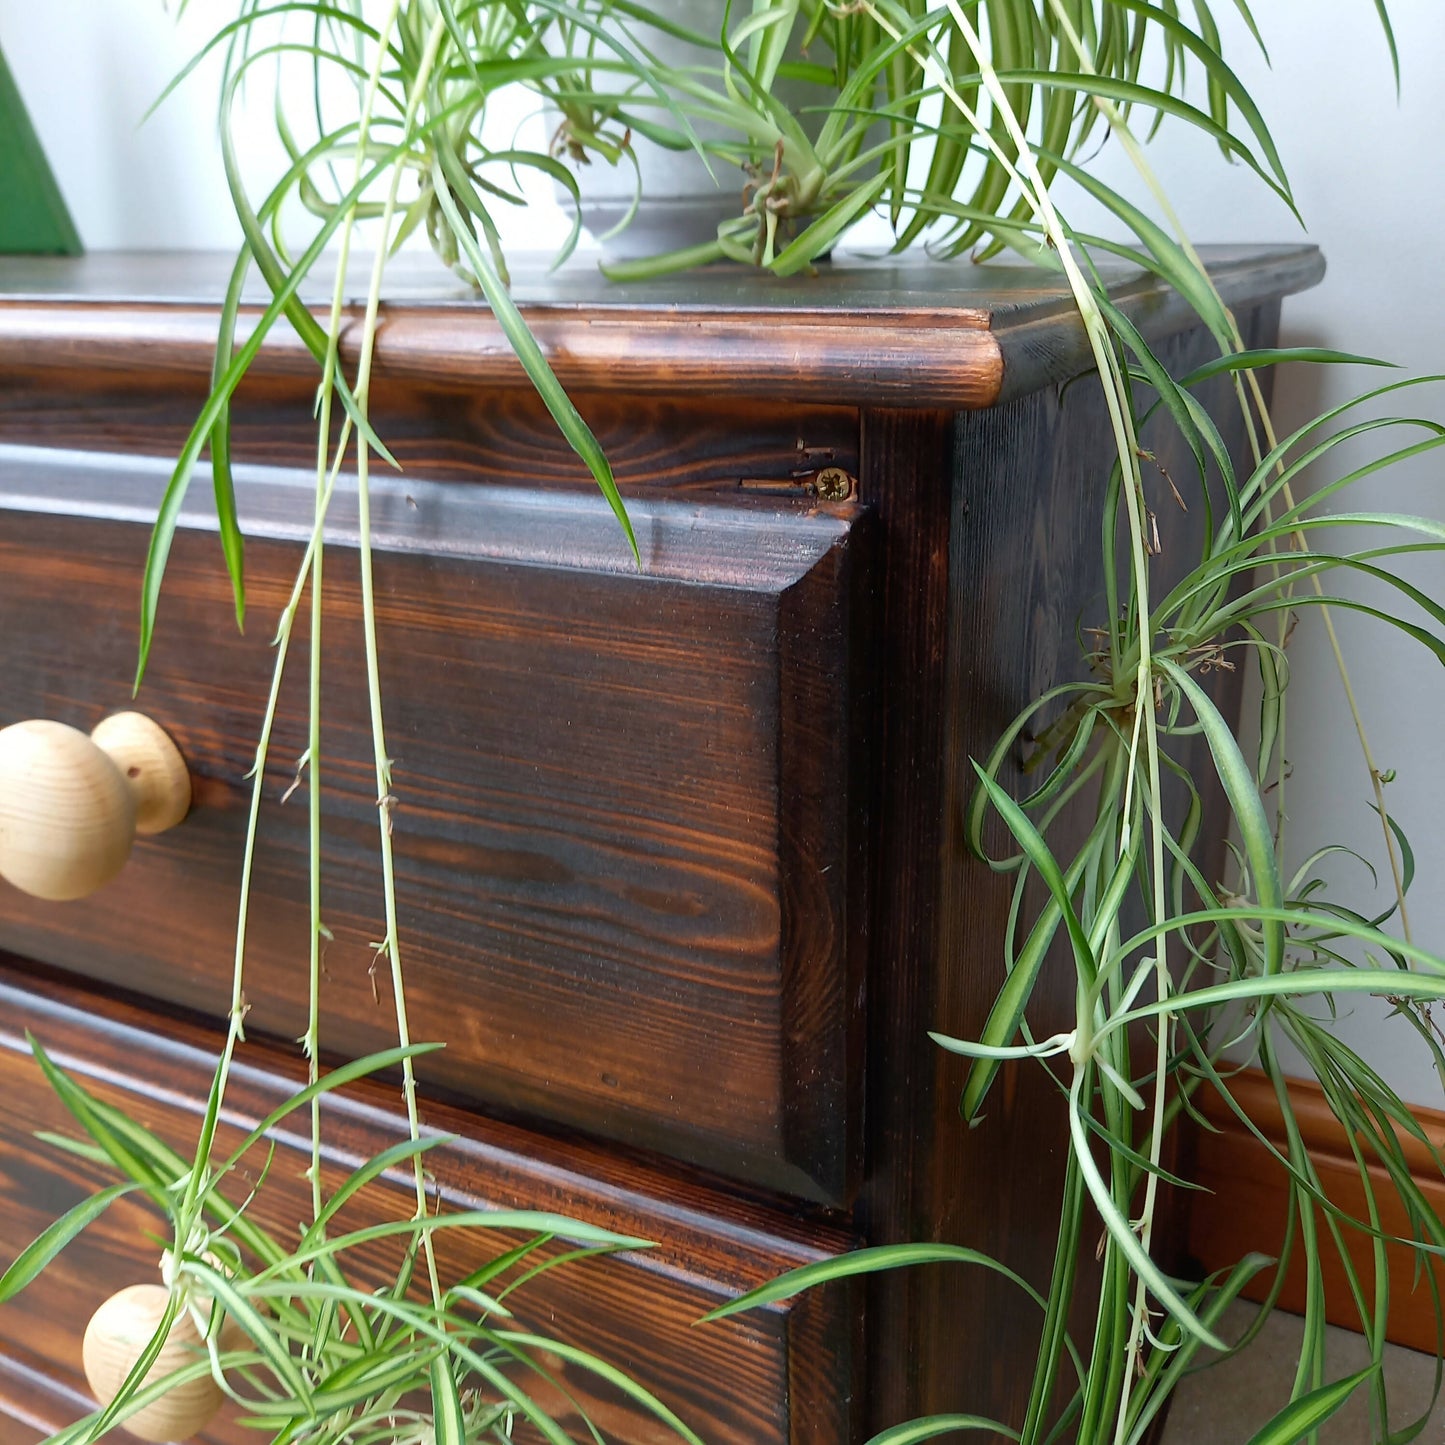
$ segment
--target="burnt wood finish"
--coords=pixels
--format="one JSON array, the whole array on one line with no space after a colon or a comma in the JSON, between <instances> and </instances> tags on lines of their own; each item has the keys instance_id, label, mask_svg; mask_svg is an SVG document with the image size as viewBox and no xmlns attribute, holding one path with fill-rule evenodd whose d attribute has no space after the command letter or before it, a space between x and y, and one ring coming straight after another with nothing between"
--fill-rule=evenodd
<instances>
[{"instance_id":1,"label":"burnt wood finish","mask_svg":"<svg viewBox=\"0 0 1445 1445\"><path fill-rule=\"evenodd\" d=\"M854 409L763 400L634 398L619 394L573 392L573 399L603 445L621 489L631 498L756 494L762 485L806 496L800 476L831 465L857 475L857 418ZM573 453L557 444L556 424L536 397L525 392L458 386L442 379L414 387L393 385L374 397L371 415L408 479L496 484L534 491L591 489L591 478ZM183 444L207 393L208 372L101 369L86 364L39 370L0 365L5 442L49 448L164 458L168 468ZM243 383L233 427L235 454L249 465L314 466L313 378L257 377Z\"/></svg>"},{"instance_id":2,"label":"burnt wood finish","mask_svg":"<svg viewBox=\"0 0 1445 1445\"><path fill-rule=\"evenodd\" d=\"M896 606L899 681L888 691L884 728L895 740L885 781L883 867L873 910L887 942L889 987L875 987L871 1000L869 1164L859 1221L872 1242L943 1238L981 1249L1044 1289L1053 1258L1068 1137L1056 1086L1041 1067L1008 1068L1000 1074L977 1128L965 1128L957 1113L965 1062L926 1043L928 1030L977 1038L1005 975L1002 951L1013 882L967 852L962 818L976 781L970 760L986 757L1003 728L1033 697L1085 671L1077 630L1104 621L1098 489L1110 466L1112 442L1097 382L1082 380L981 413L864 416L864 479L890 478L861 497L878 505L886 559L885 608ZM995 1274L953 1265L880 1277L872 1309L888 1326L870 1339L870 1429L916 1415L978 1410L1015 1425L1024 1418L1040 1321L1035 1304ZM1146 480L1164 546L1154 581L1161 590L1198 550L1205 518L1184 444L1157 424L1141 437L1193 504L1186 514L1173 503L1162 476ZM1067 1026L1075 1004L1073 963L1063 948L1044 965L1030 1017L1036 1035ZM1242 423L1228 407L1227 381L1203 394L1238 465L1248 456ZM1157 354L1177 374L1212 355L1208 335L1197 331L1164 341ZM1250 343L1266 345L1277 329L1278 306L1266 303L1240 319ZM1092 819L1080 813L1062 818L1058 847L1081 843ZM1224 833L1219 817L1202 866L1217 877ZM1207 754L1194 749L1184 759L1203 786L1209 774ZM1221 706L1236 708L1238 678L1225 672ZM1020 770L1015 792L1029 790Z\"/></svg>"},{"instance_id":3,"label":"burnt wood finish","mask_svg":"<svg viewBox=\"0 0 1445 1445\"><path fill-rule=\"evenodd\" d=\"M624 1366L718 1445L792 1445L840 1437L850 1404L835 1388L849 1378L851 1322L845 1302L807 1296L793 1305L698 1328L699 1315L783 1269L829 1257L851 1243L842 1231L801 1227L772 1210L736 1203L600 1149L565 1146L440 1105L426 1109L428 1130L463 1137L426 1155L442 1208L531 1209L553 1211L656 1243L658 1247L551 1271L507 1298L521 1328L545 1329ZM5 1241L28 1236L111 1175L31 1137L37 1128L75 1136L76 1123L44 1086L25 1038L32 1033L59 1066L180 1151L192 1149L221 1036L215 1030L171 1023L111 1000L97 1016L92 996L72 985L47 983L0 965L0 1092L35 1104L0 1116L0 1178L4 1178ZM78 1377L77 1335L96 1306L118 1287L154 1277L156 1247L150 1237L163 1223L149 1205L124 1200L67 1251L43 1282L0 1313L0 1347L61 1387L50 1404L29 1405L52 1430L69 1421ZM356 1089L323 1109L328 1187L339 1184L358 1161L407 1136L396 1092L378 1085ZM263 1046L244 1045L228 1102L220 1154L305 1081L295 1061ZM291 1239L309 1207L309 1145L302 1132L281 1129L267 1184L255 1195L250 1217L280 1239ZM608 1434L649 1444L669 1436L625 1397L557 1360L559 1377ZM458 1279L519 1242L522 1235L470 1231L438 1234L439 1266ZM337 1221L337 1233L408 1215L414 1204L407 1182L398 1176ZM371 1244L349 1257L360 1284L381 1284L395 1277L390 1251ZM265 1150L243 1160L228 1197L239 1204L265 1158ZM217 1440L254 1440L255 1432L233 1427L214 1432ZM6 1408L7 1385L0 1375L0 1412ZM544 1401L566 1418L564 1399Z\"/></svg>"},{"instance_id":4,"label":"burnt wood finish","mask_svg":"<svg viewBox=\"0 0 1445 1445\"><path fill-rule=\"evenodd\" d=\"M664 397L728 396L863 405L985 407L1072 375L1087 364L1088 353L1060 278L1016 267L974 268L916 258L825 266L805 282L785 281L726 265L650 283L607 289L584 262L555 275L518 270L514 293L558 378L571 389ZM86 366L130 371L140 347L158 368L208 377L217 307L231 259L99 256L78 261L31 258L6 263L0 276L0 366ZM463 286L440 284L428 257L417 278L388 270L393 292L376 342L377 378L511 388L529 385L501 331ZM1304 245L1210 249L1215 284L1229 306L1317 283L1324 270L1317 249ZM1194 324L1188 304L1140 269L1112 258L1098 262L1116 303L1156 339ZM256 361L257 373L313 380L312 360L298 336L278 329ZM349 358L356 344L361 308L354 304L342 355ZM330 296L328 279L318 271L306 294ZM259 307L244 311L242 329Z\"/></svg>"},{"instance_id":5,"label":"burnt wood finish","mask_svg":"<svg viewBox=\"0 0 1445 1445\"><path fill-rule=\"evenodd\" d=\"M848 1445L917 1413L960 1409L1017 1420L1038 1330L1031 1304L975 1270L907 1270L740 1325L732 1339L764 1374L729 1385L730 1356L659 1331L787 1262L866 1242L942 1238L992 1251L1042 1285L1051 1259L1066 1130L1042 1071L1005 1070L979 1130L957 1120L961 1068L925 1035L977 1032L999 981L1007 884L964 854L960 817L978 757L1027 698L1083 668L1075 636L1100 606L1099 509L1110 451L1097 387L1068 381L1087 363L1081 335L1055 277L904 262L834 267L788 285L729 269L617 291L577 271L516 287L530 320L612 459L642 545L640 569L476 302L401 274L381 334L375 417L406 470L374 479L384 678L399 803L394 813L414 1034L449 1040L424 1066L427 1120L463 1134L443 1185L451 1199L538 1199L660 1237L667 1269L618 1260L597 1298L558 1279L558 1326L603 1353L617 1345L663 1393L702 1412L705 1439ZM143 705L176 734L198 778L196 811L178 830L145 843L110 890L59 909L0 892L0 947L65 972L63 984L19 962L6 998L55 1024L77 1066L98 1077L148 1022L151 1075L171 1091L157 1122L185 1137L204 1080L210 1025L165 1023L179 1011L215 1022L225 1005L245 784L271 659L266 645L310 523L312 369L294 339L277 333L236 401L235 433L248 545L249 633L236 636L201 475L177 537ZM97 257L75 266L0 262L0 653L8 683L1 723L36 712L87 725L128 700L145 525L204 388L223 268L211 260ZM371 855L378 823L360 682L353 513L340 495L331 518L325 758L326 1046L349 1055L387 1041L390 1020L366 976L380 917ZM253 1036L285 1041L299 1032L305 906L303 806L280 806L303 744L300 676L283 695L263 820L248 986ZM42 1285L13 1325L0 1310L0 1393L15 1420L60 1418L76 1377ZM1274 338L1279 296L1319 277L1311 248L1260 248L1214 254L1216 281L1255 343ZM12 1133L1 1161L3 1239L21 1238L80 1185ZM1113 293L1175 367L1210 354L1184 307L1139 271L1118 268ZM393 1127L390 1102L365 1093L337 1110L336 1148L366 1149ZM1204 512L1178 513L1160 480L1161 577L1185 559ZM138 1247L118 1222L75 1257L100 1272ZM295 1066L285 1043L259 1049L249 1108ZM825 465L845 473L848 496L821 501L814 480ZM1063 1007L1071 972L1061 959L1039 1001ZM652 1445L645 1427L621 1418L617 1445ZM73 1290L84 1269L63 1264L56 1289ZM1209 403L1229 427L1223 382ZM1175 479L1188 469L1156 438Z\"/></svg>"},{"instance_id":6,"label":"burnt wood finish","mask_svg":"<svg viewBox=\"0 0 1445 1445\"><path fill-rule=\"evenodd\" d=\"M980 1032L999 985L1011 883L969 855L962 839L962 815L975 782L970 759L985 757L1002 728L1032 697L1082 670L1076 628L1098 621L1102 594L1097 488L1109 465L1112 444L1097 387L1078 381L1061 393L1052 387L985 413L865 411L861 431L861 500L877 512L881 539L877 605L883 617L881 740L890 765L881 773L872 911L875 950L888 960L870 995L868 1168L856 1218L873 1243L944 1238L986 1250L1043 1288L1052 1259L1065 1145L1055 1088L1037 1068L1005 1070L979 1128L966 1130L956 1114L964 1074L958 1059L924 1044L930 1029L970 1038ZM881 1275L870 1297L869 1429L914 1416L981 1408L1005 1421L1022 1418L1039 1323L1032 1303L996 1276L956 1266ZM1153 496L1165 544L1158 583L1184 565L1203 532L1203 506L1185 516ZM1066 1021L1074 1005L1072 963L1053 958L1035 995L1045 1028L1050 1008ZM1160 354L1173 368L1188 369L1208 356L1208 338L1196 332L1163 343ZM1182 447L1157 428L1146 440L1171 475L1188 476ZM1218 386L1206 399L1224 422L1224 438L1242 461L1246 442ZM1259 345L1275 333L1278 306L1266 304L1244 318L1245 333Z\"/></svg>"},{"instance_id":7,"label":"burnt wood finish","mask_svg":"<svg viewBox=\"0 0 1445 1445\"><path fill-rule=\"evenodd\" d=\"M883 1244L937 1236L923 1214L932 1138L917 1109L930 1098L928 1049L924 1049L937 973L938 904L943 886L941 840L945 830L943 773L950 575L949 534L954 418L950 412L865 411L861 432L867 501L878 511L881 553L875 606L881 612L880 749L895 764L879 772L874 805L879 822L873 855L871 914L877 980L869 992L868 1172L860 1205L870 1241ZM868 1424L908 1419L926 1392L926 1363L917 1327L924 1321L928 1276L912 1269L877 1278L870 1303Z\"/></svg>"},{"instance_id":8,"label":"burnt wood finish","mask_svg":"<svg viewBox=\"0 0 1445 1445\"><path fill-rule=\"evenodd\" d=\"M399 886L413 1034L449 1043L421 1065L424 1080L456 1097L579 1127L796 1193L847 1202L861 1135L846 1083L862 1073L849 1021L850 858L847 843L850 694L848 664L855 508L790 513L771 503L705 511L668 501L634 509L642 575L599 497L557 499L409 481L378 489L378 568ZM0 918L0 947L216 1016L228 1008L237 891L255 745L275 656L268 644L304 550L265 538L309 515L309 485L263 481L241 498L248 523L251 633L238 635L212 537L184 531L170 563L167 605L142 699L183 750L199 793L191 823L146 843L144 865L66 910L14 893ZM122 706L137 644L134 587L150 533L116 516L153 514L164 481L157 467L54 466L30 455L1 459L0 610L11 632L12 712L91 726L95 709ZM389 989L368 978L381 934L376 807L355 554L333 550L327 570L326 711L320 776L327 813L325 1039L342 1054L368 1053L396 1037ZM249 1029L293 1039L306 1027L307 811L274 803L263 817L248 979ZM305 671L295 668L277 714L267 794L281 798L306 747ZM344 507L335 517L338 540L351 532Z\"/></svg>"}]
</instances>

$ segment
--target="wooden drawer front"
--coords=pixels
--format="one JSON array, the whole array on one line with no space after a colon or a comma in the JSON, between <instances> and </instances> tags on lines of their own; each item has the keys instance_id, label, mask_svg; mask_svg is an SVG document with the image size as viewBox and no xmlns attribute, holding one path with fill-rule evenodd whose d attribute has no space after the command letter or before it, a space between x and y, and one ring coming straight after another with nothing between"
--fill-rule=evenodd
<instances>
[{"instance_id":1,"label":"wooden drawer front","mask_svg":"<svg viewBox=\"0 0 1445 1445\"><path fill-rule=\"evenodd\" d=\"M548 1209L658 1242L656 1250L562 1265L507 1298L521 1326L588 1348L655 1390L712 1445L847 1445L851 1409L850 1301L834 1293L805 1296L791 1308L762 1311L698 1328L697 1317L743 1288L847 1246L837 1231L807 1230L767 1211L734 1204L648 1168L622 1165L600 1148L571 1148L440 1107L427 1108L428 1126L462 1138L426 1155L444 1206ZM68 1072L188 1155L194 1142L219 1035L157 1023L136 1011L0 970L0 1089L29 1103L0 1117L0 1251L7 1259L104 1175L31 1137L36 1128L76 1134L76 1126L44 1082L24 1040L27 1029ZM0 1408L55 1428L81 1414L78 1342L89 1314L114 1288L155 1278L159 1219L147 1206L122 1200L0 1314ZM406 1133L394 1092L376 1084L327 1106L324 1130L333 1186L358 1162ZM276 1160L248 1212L280 1239L291 1239L309 1211L308 1146L294 1120L279 1133ZM228 1099L228 1138L274 1107L294 1086L292 1069L264 1046L245 1045ZM558 1360L564 1381L616 1445L652 1445L674 1438L630 1402ZM443 1271L456 1279L517 1241L517 1236L471 1231L440 1236ZM339 1217L335 1232L410 1214L410 1189L401 1182ZM579 1440L591 1437L560 1397L547 1402ZM378 1255L349 1256L362 1282L377 1283ZM251 1440L255 1433L225 1425L206 1438Z\"/></svg>"},{"instance_id":2,"label":"wooden drawer front","mask_svg":"<svg viewBox=\"0 0 1445 1445\"><path fill-rule=\"evenodd\" d=\"M859 572L852 514L650 503L634 513L644 560L640 575L600 500L411 481L380 483L377 574L402 923L413 1037L448 1042L423 1071L432 1088L651 1148L803 1196L841 1201L851 1186L858 1112L845 1081L858 1079L858 997L848 984L862 870L850 853L851 610ZM78 904L40 904L7 889L0 910L0 947L217 1015L227 1008L237 887L254 748L274 655L269 643L300 558L310 479L268 471L242 489L248 521L248 636L237 635L215 535L188 525L175 540L152 663L138 703L174 734L196 778L196 806L184 825L138 848L120 879ZM86 727L129 701L141 568L161 477L156 464L0 448L0 596L6 720L45 715ZM327 551L326 713L321 777L327 814L325 1036L330 1048L361 1054L395 1037L386 974L368 977L383 921L355 551ZM305 639L298 641L274 736L261 827L248 970L252 1030L291 1039L304 1027L306 912L306 792L280 806L305 746ZM335 504L339 541L350 531L349 498Z\"/></svg>"}]
</instances>

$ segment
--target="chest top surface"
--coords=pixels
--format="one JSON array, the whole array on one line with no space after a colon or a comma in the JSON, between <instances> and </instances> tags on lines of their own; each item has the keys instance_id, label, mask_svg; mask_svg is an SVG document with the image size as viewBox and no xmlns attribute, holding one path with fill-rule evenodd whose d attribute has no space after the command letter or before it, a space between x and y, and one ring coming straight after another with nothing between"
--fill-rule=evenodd
<instances>
[{"instance_id":1,"label":"chest top surface","mask_svg":"<svg viewBox=\"0 0 1445 1445\"><path fill-rule=\"evenodd\" d=\"M562 384L572 388L689 396L718 393L860 405L987 407L1073 374L1088 363L1086 343L1062 276L1016 264L977 264L910 258L849 258L790 279L727 265L645 283L611 284L584 258L554 273L524 260L514 268L513 293ZM98 253L79 258L0 259L0 366L75 365L208 369L232 258L220 253ZM421 382L526 385L501 329L477 295L427 255L407 255L391 264L377 345L377 371ZM1239 309L1316 284L1324 262L1312 245L1205 247L1204 257L1224 303ZM1112 297L1148 338L1167 335L1195 321L1187 303L1143 267L1112 256L1099 263ZM262 371L289 372L312 366L300 339L282 324L268 340L257 363ZM346 350L356 342L368 268L357 264L350 275ZM243 333L261 315L268 297L254 280L240 307ZM320 265L299 293L309 305L330 296L333 277Z\"/></svg>"}]
</instances>

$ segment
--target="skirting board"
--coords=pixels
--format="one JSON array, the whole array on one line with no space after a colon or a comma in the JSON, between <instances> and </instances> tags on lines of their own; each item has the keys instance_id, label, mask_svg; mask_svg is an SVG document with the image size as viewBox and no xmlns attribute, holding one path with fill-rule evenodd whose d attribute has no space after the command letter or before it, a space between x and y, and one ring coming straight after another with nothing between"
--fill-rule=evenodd
<instances>
[{"instance_id":1,"label":"skirting board","mask_svg":"<svg viewBox=\"0 0 1445 1445\"><path fill-rule=\"evenodd\" d=\"M1207 1271L1230 1267L1251 1250L1277 1257L1284 1237L1289 1195L1286 1170L1216 1094L1200 1098L1201 1111L1219 1133L1196 1129L1189 1144L1194 1161L1186 1176L1210 1191L1191 1194L1188 1250ZM1290 1095L1303 1143L1316 1167L1324 1194L1351 1217L1366 1218L1366 1198L1344 1130L1330 1111L1317 1083L1302 1080L1291 1083ZM1422 1275L1416 1284L1416 1255L1401 1246L1388 1249L1391 1296L1388 1336L1392 1342L1434 1354L1440 1350L1432 1296ZM1232 1080L1231 1093L1264 1135L1284 1152L1284 1129L1274 1090L1262 1073L1249 1069ZM1335 1245L1317 1208L1329 1323L1358 1331L1361 1323ZM1445 1217L1445 1178L1420 1141L1401 1135L1402 1150L1415 1183L1436 1214ZM1406 1215L1383 1168L1372 1166L1371 1174L1384 1232L1409 1238ZM1372 1240L1362 1232L1343 1225L1341 1232L1365 1291L1373 1289ZM1298 1237L1279 1303L1282 1309L1302 1313L1306 1300ZM1445 1111L1414 1109L1415 1117L1436 1147L1445 1150ZM1266 1270L1245 1291L1250 1298L1262 1299L1273 1281L1273 1272ZM1445 1296L1445 1258L1435 1262L1435 1275Z\"/></svg>"}]
</instances>

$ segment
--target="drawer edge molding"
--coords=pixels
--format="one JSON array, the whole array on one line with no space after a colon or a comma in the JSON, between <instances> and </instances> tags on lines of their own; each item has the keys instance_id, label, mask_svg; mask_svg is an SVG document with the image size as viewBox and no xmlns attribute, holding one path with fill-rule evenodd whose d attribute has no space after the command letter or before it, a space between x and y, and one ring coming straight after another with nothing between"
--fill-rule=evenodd
<instances>
[{"instance_id":1,"label":"drawer edge molding","mask_svg":"<svg viewBox=\"0 0 1445 1445\"><path fill-rule=\"evenodd\" d=\"M834 1256L856 1243L845 1230L715 1192L705 1184L587 1143L548 1137L426 1102L427 1132L459 1135L458 1145L435 1148L426 1157L438 1196L448 1208L540 1209L657 1241L657 1248L598 1260L608 1277L568 1265L543 1277L530 1309L556 1321L560 1337L606 1356L626 1341L637 1376L719 1445L849 1445L854 1430L857 1298L846 1290L820 1292L698 1330L692 1327L701 1313L789 1268ZM220 1034L42 977L0 969L0 1072L17 1076L26 1070L27 1034L35 1034L82 1086L126 1107L184 1152L199 1126ZM386 1084L368 1081L326 1098L323 1160L339 1177L406 1130L399 1098ZM28 1296L46 1293L44 1276L0 1311L0 1354L15 1358L31 1348L25 1328L35 1327L35 1358L18 1361L27 1401L36 1377L50 1381L58 1406L71 1407L79 1380L63 1358L67 1342L78 1352L79 1332L63 1320L47 1331L24 1308ZM103 1293L147 1268L156 1247L135 1229L118 1245L109 1224L123 1203L59 1258L60 1287ZM243 1044L224 1113L226 1131L245 1130L305 1081L300 1059L266 1045ZM283 1124L272 1135L278 1148L266 1186L251 1205L269 1225L305 1206L309 1142ZM48 1151L37 1144L37 1160L15 1154L16 1142L54 1103L35 1070L37 1102L28 1122L13 1120L0 1131L14 1166L5 1211L24 1205L28 1183L41 1191L32 1212L54 1209ZM772 1392L752 1405L732 1400L727 1378L730 1370ZM410 1207L407 1186L382 1183L403 1218ZM626 1427L615 1438L624 1445L634 1437ZM599 1409L620 1408L603 1397Z\"/></svg>"},{"instance_id":2,"label":"drawer edge molding","mask_svg":"<svg viewBox=\"0 0 1445 1445\"><path fill-rule=\"evenodd\" d=\"M653 506L680 554L672 577L561 555L558 531L623 547L604 502L439 483L434 492L477 512L465 534L500 556L470 557L399 548L378 561L383 669L395 753L396 845L417 1035L451 1045L422 1063L424 1082L460 1101L655 1151L769 1189L844 1207L853 1198L861 1154L862 749L859 745L871 514L864 508ZM271 671L268 625L288 594L300 544L253 533L247 563L252 629L240 637L213 536L188 528L177 534L143 702L179 743L195 778L198 804L183 828L139 848L123 883L59 911L5 892L0 948L206 1015L224 1011L254 736ZM136 634L131 589L147 537L142 527L95 514L127 501L127 485L161 485L158 466L59 457L48 477L0 474L0 506L13 505L0 539L0 609L11 619L9 708L85 726L128 695ZM338 682L327 695L328 950L322 1012L336 1047L354 1055L382 1046L392 1023L367 980L375 928L375 796L365 695ZM294 1038L307 1006L290 961L299 936L305 814L282 807L302 745L302 694L292 680L279 700L248 961L255 1033ZM332 678L361 663L356 553L341 549L327 571Z\"/></svg>"},{"instance_id":3,"label":"drawer edge molding","mask_svg":"<svg viewBox=\"0 0 1445 1445\"><path fill-rule=\"evenodd\" d=\"M635 560L605 500L594 492L542 492L519 487L441 482L377 471L370 478L372 546L377 550L440 558L561 567L580 572L652 577L776 594L799 581L844 534L861 510L853 503L780 504L743 497L732 506L651 496L626 501L642 560ZM171 464L160 458L0 442L0 510L152 526L171 473ZM312 534L315 474L294 468L237 464L234 469L239 519L246 535L304 543ZM356 547L358 533L354 475L343 474L327 511L327 544ZM177 524L189 530L216 532L209 465L198 463Z\"/></svg>"}]
</instances>

